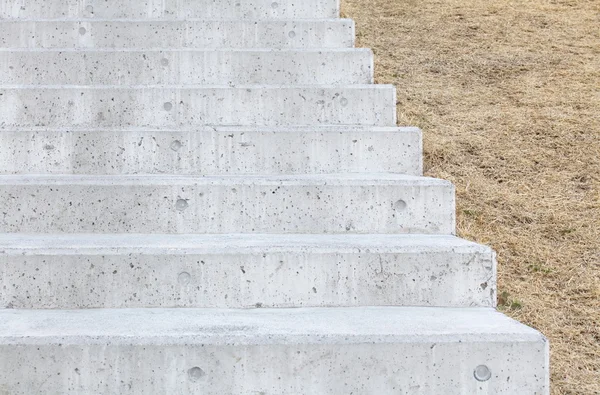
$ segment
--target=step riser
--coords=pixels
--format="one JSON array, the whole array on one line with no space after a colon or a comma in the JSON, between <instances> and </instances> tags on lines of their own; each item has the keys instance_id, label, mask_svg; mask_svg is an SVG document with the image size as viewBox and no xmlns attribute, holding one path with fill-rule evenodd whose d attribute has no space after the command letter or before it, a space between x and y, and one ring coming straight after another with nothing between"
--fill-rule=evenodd
<instances>
[{"instance_id":1,"label":"step riser","mask_svg":"<svg viewBox=\"0 0 600 395\"><path fill-rule=\"evenodd\" d=\"M158 48L349 48L354 46L354 25L352 20L339 20L309 21L262 21L257 23L253 21L197 21L139 22L95 21L89 20L78 22L0 22L0 48L135 48L139 49Z\"/></svg>"},{"instance_id":2,"label":"step riser","mask_svg":"<svg viewBox=\"0 0 600 395\"><path fill-rule=\"evenodd\" d=\"M452 234L454 230L454 188L445 183L414 185L403 184L373 185L370 181L308 184L301 182L245 182L241 179L222 181L199 180L182 182L175 177L160 183L149 184L112 181L101 184L95 183L79 184L67 179L68 184L60 183L0 184L0 203L5 213L0 220L0 232L49 233L275 233L398 233Z\"/></svg>"},{"instance_id":3,"label":"step riser","mask_svg":"<svg viewBox=\"0 0 600 395\"><path fill-rule=\"evenodd\" d=\"M4 285L0 300L0 306L21 309L134 308L139 307L189 307L212 308L360 306L415 306L490 307L495 304L495 263L491 252L483 253L471 250L462 252L440 251L381 253L367 251L363 252L341 253L301 249L273 252L268 250L236 253L234 246L230 252L199 254L184 250L177 253L136 253L80 255L0 255L0 277Z\"/></svg>"},{"instance_id":4,"label":"step riser","mask_svg":"<svg viewBox=\"0 0 600 395\"><path fill-rule=\"evenodd\" d=\"M307 85L369 84L373 82L372 53L368 50L351 50L320 51L313 50L271 51L256 50L196 51L60 51L22 51L0 52L0 84L18 84L31 85L51 83L55 85L143 85L147 84L188 85L219 85L284 84Z\"/></svg>"},{"instance_id":5,"label":"step riser","mask_svg":"<svg viewBox=\"0 0 600 395\"><path fill-rule=\"evenodd\" d=\"M125 344L53 345L37 344L14 346L0 346L0 385L12 395L37 393L37 389L43 387L45 394L184 394L201 393L206 395L271 393L280 394L418 394L548 395L548 370L544 355L547 351L546 343L539 342L503 341L425 342L413 343L409 342L365 344L272 344L248 345L228 345L225 334L222 345L189 344L173 345L147 344L137 337L131 340L135 345ZM494 375L488 382L478 382L473 373L478 365L486 365ZM252 329L240 327L239 331Z\"/></svg>"},{"instance_id":6,"label":"step riser","mask_svg":"<svg viewBox=\"0 0 600 395\"><path fill-rule=\"evenodd\" d=\"M4 129L19 127L91 127L172 127L202 125L350 125L395 126L396 120L395 90L392 86L357 85L345 87L269 87L251 86L240 88L209 87L199 88L112 88L0 88L0 118Z\"/></svg>"},{"instance_id":7,"label":"step riser","mask_svg":"<svg viewBox=\"0 0 600 395\"><path fill-rule=\"evenodd\" d=\"M36 131L0 132L0 174L158 174L196 174L201 175L238 174L303 174L359 172L392 172L413 175L422 175L421 136L420 130L412 128L356 131L348 130L335 131L269 130L235 129L161 132L144 131L56 131L52 132Z\"/></svg>"},{"instance_id":8,"label":"step riser","mask_svg":"<svg viewBox=\"0 0 600 395\"><path fill-rule=\"evenodd\" d=\"M108 2L97 0L83 0L64 2L41 0L29 0L25 3L21 0L4 0L0 9L0 19L32 19L39 18L54 19L77 18L121 18L126 19L153 18L176 19L180 18L219 19L281 19L334 18L339 16L339 0L304 0L300 2L292 0L246 0L242 1L186 0L150 0L146 1L132 0L121 0Z\"/></svg>"}]
</instances>

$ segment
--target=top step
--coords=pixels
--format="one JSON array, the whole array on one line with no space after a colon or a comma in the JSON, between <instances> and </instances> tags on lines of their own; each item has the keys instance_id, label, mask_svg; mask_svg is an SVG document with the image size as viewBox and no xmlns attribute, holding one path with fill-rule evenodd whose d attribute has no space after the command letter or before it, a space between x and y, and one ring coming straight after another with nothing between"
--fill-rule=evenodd
<instances>
[{"instance_id":1,"label":"top step","mask_svg":"<svg viewBox=\"0 0 600 395\"><path fill-rule=\"evenodd\" d=\"M88 19L92 18L111 19L184 19L239 20L290 19L335 18L339 17L339 0L196 0L116 0L112 1L92 0L71 0L59 1L37 0L3 0L0 4L0 19L17 19L21 20L36 19Z\"/></svg>"}]
</instances>

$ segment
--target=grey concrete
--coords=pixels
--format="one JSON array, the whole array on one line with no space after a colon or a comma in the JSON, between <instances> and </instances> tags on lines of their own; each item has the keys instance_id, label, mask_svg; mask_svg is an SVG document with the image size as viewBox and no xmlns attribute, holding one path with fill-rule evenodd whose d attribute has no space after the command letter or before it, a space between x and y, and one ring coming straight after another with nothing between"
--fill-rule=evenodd
<instances>
[{"instance_id":1,"label":"grey concrete","mask_svg":"<svg viewBox=\"0 0 600 395\"><path fill-rule=\"evenodd\" d=\"M340 0L4 0L0 10L0 395L128 394L281 395L321 394L390 395L549 395L548 343L542 335L495 312L496 266L492 250L455 237L455 197L452 183L422 177L420 130L396 128L396 92L393 86L373 85L373 58L369 50L354 50L354 24L339 18Z\"/></svg>"},{"instance_id":2,"label":"grey concrete","mask_svg":"<svg viewBox=\"0 0 600 395\"><path fill-rule=\"evenodd\" d=\"M4 291L0 294L0 306L15 308L60 308L195 307L245 308L258 306L267 307L402 305L409 306L495 306L496 294L494 254L489 248L451 236L400 235L174 235L132 235L125 238L121 235L40 235L0 234L0 285Z\"/></svg>"},{"instance_id":3,"label":"grey concrete","mask_svg":"<svg viewBox=\"0 0 600 395\"><path fill-rule=\"evenodd\" d=\"M228 310L147 309L135 310L26 311L8 310L0 312L0 378L4 390L12 395L28 394L239 394L469 394L548 395L548 342L540 334L490 309L412 308L382 307L378 308L347 308Z\"/></svg>"},{"instance_id":4,"label":"grey concrete","mask_svg":"<svg viewBox=\"0 0 600 395\"><path fill-rule=\"evenodd\" d=\"M70 127L189 127L199 125L352 125L396 126L396 91L392 85L301 86L253 85L235 87L181 86L106 86L97 87L27 86L0 87L0 129L41 126L51 128Z\"/></svg>"},{"instance_id":5,"label":"grey concrete","mask_svg":"<svg viewBox=\"0 0 600 395\"><path fill-rule=\"evenodd\" d=\"M238 127L200 128L192 130L150 130L130 129L96 130L57 130L31 129L0 132L0 174L138 174L197 174L208 175L231 174L294 174L388 172L416 175L422 175L422 156L421 131L416 128L382 128L378 127L325 126L321 127Z\"/></svg>"},{"instance_id":6,"label":"grey concrete","mask_svg":"<svg viewBox=\"0 0 600 395\"><path fill-rule=\"evenodd\" d=\"M299 49L275 50L271 49L147 50L81 50L40 50L26 49L20 50L0 51L0 84L22 84L26 85L47 84L50 80L53 84L78 85L196 85L256 85L265 84L278 85L283 84L312 85L371 84L373 80L373 53L367 49Z\"/></svg>"},{"instance_id":7,"label":"grey concrete","mask_svg":"<svg viewBox=\"0 0 600 395\"><path fill-rule=\"evenodd\" d=\"M45 176L39 175L17 176L0 175L0 232L145 233L408 233L453 234L455 229L454 188L450 182L428 178L389 174L326 174L320 175L273 176L238 176L202 177L169 175L165 176Z\"/></svg>"},{"instance_id":8,"label":"grey concrete","mask_svg":"<svg viewBox=\"0 0 600 395\"><path fill-rule=\"evenodd\" d=\"M3 0L0 7L0 19L36 19L40 18L51 19L113 18L118 19L188 19L192 18L207 19L242 19L246 20L265 19L295 19L318 18L335 18L339 16L339 0L304 0L300 1L292 0L238 0L234 1L198 0L114 0L109 2L105 0L80 0L60 1L38 0Z\"/></svg>"},{"instance_id":9,"label":"grey concrete","mask_svg":"<svg viewBox=\"0 0 600 395\"><path fill-rule=\"evenodd\" d=\"M138 49L167 48L346 48L354 46L354 22L348 19L308 20L277 20L245 21L241 20L219 21L196 20L164 21L139 20L135 21L93 20L88 19L79 21L28 21L0 20L0 48L134 48Z\"/></svg>"}]
</instances>

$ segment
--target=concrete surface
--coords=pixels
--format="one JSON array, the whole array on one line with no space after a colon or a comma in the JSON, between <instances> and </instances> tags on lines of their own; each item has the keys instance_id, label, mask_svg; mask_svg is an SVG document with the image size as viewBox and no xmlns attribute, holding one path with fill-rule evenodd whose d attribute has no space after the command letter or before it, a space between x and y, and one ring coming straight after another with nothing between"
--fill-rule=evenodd
<instances>
[{"instance_id":1,"label":"concrete surface","mask_svg":"<svg viewBox=\"0 0 600 395\"><path fill-rule=\"evenodd\" d=\"M252 85L232 87L222 86L122 86L104 85L95 87L71 86L0 86L0 130L18 127L34 127L38 126L51 128L68 127L186 127L201 125L252 125L256 126L291 125L353 125L396 126L396 92L393 86L383 85L305 86Z\"/></svg>"},{"instance_id":2,"label":"concrete surface","mask_svg":"<svg viewBox=\"0 0 600 395\"><path fill-rule=\"evenodd\" d=\"M11 310L0 311L0 381L4 390L12 395L51 394L248 394L489 394L532 395L547 394L548 379L547 340L538 333L490 309L472 308L458 309L380 307L376 308L346 308L227 310L148 309L132 310L27 311Z\"/></svg>"},{"instance_id":3,"label":"concrete surface","mask_svg":"<svg viewBox=\"0 0 600 395\"><path fill-rule=\"evenodd\" d=\"M22 84L27 85L46 84L51 80L53 84L78 85L192 85L255 85L266 84L277 85L284 84L309 85L371 84L373 80L373 53L368 49L292 49L276 50L272 49L146 50L121 49L117 50L87 50L79 49L43 50L26 49L22 50L0 50L0 84Z\"/></svg>"},{"instance_id":4,"label":"concrete surface","mask_svg":"<svg viewBox=\"0 0 600 395\"><path fill-rule=\"evenodd\" d=\"M59 21L37 20L24 21L14 20L0 20L0 48L130 48L141 49L164 48L335 48L354 47L354 24L352 20L345 19L295 20L272 20L250 21L239 20L219 21L200 20L154 21L145 19L129 21L87 19L76 21Z\"/></svg>"},{"instance_id":5,"label":"concrete surface","mask_svg":"<svg viewBox=\"0 0 600 395\"><path fill-rule=\"evenodd\" d=\"M121 235L40 235L0 234L0 275L3 291L0 295L0 306L15 308L57 308L66 309L89 308L158 307L221 307L228 308L271 307L401 305L410 306L495 306L496 292L494 254L489 248L451 236L393 235L252 235L245 234L213 235L132 235L125 238Z\"/></svg>"},{"instance_id":6,"label":"concrete surface","mask_svg":"<svg viewBox=\"0 0 600 395\"><path fill-rule=\"evenodd\" d=\"M455 227L454 188L450 182L428 178L389 174L323 174L319 175L272 176L208 176L204 177L167 175L137 176L56 176L50 175L0 176L0 206L4 208L0 219L0 232L97 233L408 233L453 234Z\"/></svg>"},{"instance_id":7,"label":"concrete surface","mask_svg":"<svg viewBox=\"0 0 600 395\"><path fill-rule=\"evenodd\" d=\"M421 131L416 128L394 128L338 126L307 127L227 127L174 130L119 129L105 130L85 130L81 129L55 130L36 129L4 131L0 134L0 174L138 174L197 174L208 175L231 174L293 174L389 172L416 175L422 175L422 160Z\"/></svg>"},{"instance_id":8,"label":"concrete surface","mask_svg":"<svg viewBox=\"0 0 600 395\"><path fill-rule=\"evenodd\" d=\"M3 0L0 9L0 19L94 19L98 18L133 19L189 19L193 18L226 20L287 19L333 18L339 17L339 0L304 0L300 1L290 0L238 0L234 1L198 0L114 0L109 2L105 0L78 0L60 1L38 0Z\"/></svg>"},{"instance_id":9,"label":"concrete surface","mask_svg":"<svg viewBox=\"0 0 600 395\"><path fill-rule=\"evenodd\" d=\"M340 0L5 0L0 3L0 288L0 395L128 394L281 395L321 394L388 395L549 395L548 343L540 333L495 312L496 268L492 250L455 237L455 197L452 183L417 176L422 174L420 130L396 128L397 99L394 86L372 85L373 59L369 50L354 50L354 23L339 18Z\"/></svg>"}]
</instances>

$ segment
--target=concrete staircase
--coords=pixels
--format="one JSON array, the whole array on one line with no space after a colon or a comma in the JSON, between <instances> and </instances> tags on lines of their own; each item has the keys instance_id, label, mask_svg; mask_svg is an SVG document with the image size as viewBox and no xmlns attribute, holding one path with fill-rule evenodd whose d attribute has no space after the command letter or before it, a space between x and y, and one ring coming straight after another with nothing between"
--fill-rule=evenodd
<instances>
[{"instance_id":1,"label":"concrete staircase","mask_svg":"<svg viewBox=\"0 0 600 395\"><path fill-rule=\"evenodd\" d=\"M548 343L542 335L496 312L496 262L491 249L455 237L454 189L450 182L422 177L420 130L396 127L395 87L373 84L373 54L368 50L353 48L354 24L339 18L339 0L1 0L0 9L0 307L0 394L495 394L549 394Z\"/></svg>"}]
</instances>

